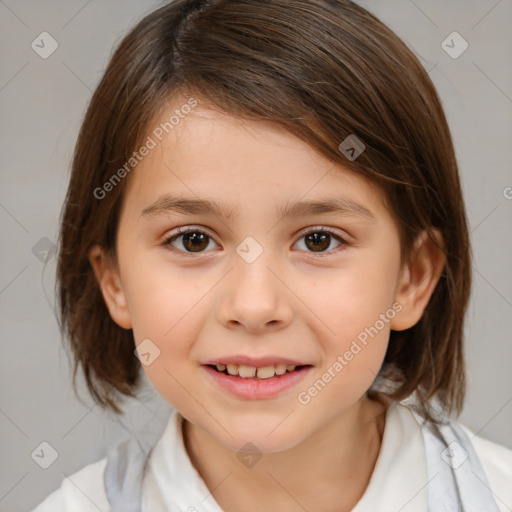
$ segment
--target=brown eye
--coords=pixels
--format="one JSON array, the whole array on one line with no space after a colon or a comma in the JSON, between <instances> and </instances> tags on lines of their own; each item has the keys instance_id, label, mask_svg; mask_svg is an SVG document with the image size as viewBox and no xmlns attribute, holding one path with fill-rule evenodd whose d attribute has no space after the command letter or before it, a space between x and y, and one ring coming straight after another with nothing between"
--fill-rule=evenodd
<instances>
[{"instance_id":1,"label":"brown eye","mask_svg":"<svg viewBox=\"0 0 512 512\"><path fill-rule=\"evenodd\" d=\"M171 236L166 239L163 244L173 251L187 256L196 253L210 252L205 250L209 247L211 241L215 243L209 235L200 229L192 228L187 228L182 230L178 229L178 233ZM336 247L348 245L346 241L338 235L326 228L317 228L302 235L300 241L304 240L305 251L314 254L319 257L328 256L335 251ZM337 241L339 245L330 250L333 240Z\"/></svg>"},{"instance_id":2,"label":"brown eye","mask_svg":"<svg viewBox=\"0 0 512 512\"><path fill-rule=\"evenodd\" d=\"M331 235L323 233L313 233L305 236L306 246L314 251L318 251L322 252L328 249L330 243Z\"/></svg>"},{"instance_id":3,"label":"brown eye","mask_svg":"<svg viewBox=\"0 0 512 512\"><path fill-rule=\"evenodd\" d=\"M187 253L196 253L203 252L209 245L212 240L210 236L201 230L195 229L186 229L182 231L178 229L178 233L168 238L164 241L164 245L175 247L177 251ZM184 249L175 246L173 242L178 241L181 239L181 244Z\"/></svg>"},{"instance_id":4,"label":"brown eye","mask_svg":"<svg viewBox=\"0 0 512 512\"><path fill-rule=\"evenodd\" d=\"M334 234L332 231L326 228L317 228L302 235L300 241L304 240L304 244L306 248L306 252L317 253L319 257L327 256L335 250L328 250L334 238L340 244L336 247L343 245L347 245L347 242L339 236Z\"/></svg>"},{"instance_id":5,"label":"brown eye","mask_svg":"<svg viewBox=\"0 0 512 512\"><path fill-rule=\"evenodd\" d=\"M185 248L189 251L194 252L204 250L208 245L208 236L202 233L193 232L191 233L187 233L183 235L183 244Z\"/></svg>"}]
</instances>

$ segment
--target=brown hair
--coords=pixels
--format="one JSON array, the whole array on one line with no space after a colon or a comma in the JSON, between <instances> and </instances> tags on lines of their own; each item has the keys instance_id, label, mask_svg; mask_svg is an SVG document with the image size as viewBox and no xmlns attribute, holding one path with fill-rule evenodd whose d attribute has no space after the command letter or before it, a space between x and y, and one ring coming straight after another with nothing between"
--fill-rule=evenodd
<instances>
[{"instance_id":1,"label":"brown hair","mask_svg":"<svg viewBox=\"0 0 512 512\"><path fill-rule=\"evenodd\" d=\"M272 121L303 140L333 162L361 175L380 187L400 230L402 258L408 258L415 237L425 229L434 241L432 228L439 229L445 244L446 264L420 322L405 331L392 331L381 375L396 385L388 394L398 401L414 394L424 416L437 422L430 407L436 399L444 413L461 412L465 391L463 325L471 286L471 255L465 209L451 135L437 92L422 65L402 41L370 12L347 0L176 0L146 16L127 34L116 49L88 107L76 145L69 186L62 213L57 278L61 331L68 336L74 357L73 385L76 393L76 372L81 365L90 394L100 406L121 413L116 403L123 395L134 397L140 383L141 366L135 355L133 333L120 327L111 319L88 258L88 250L99 243L115 261L116 232L126 178L99 200L93 192L104 185L133 154L165 101L179 91L205 99L226 113L241 118ZM356 160L348 159L339 149L340 142L353 133L366 147Z\"/></svg>"}]
</instances>

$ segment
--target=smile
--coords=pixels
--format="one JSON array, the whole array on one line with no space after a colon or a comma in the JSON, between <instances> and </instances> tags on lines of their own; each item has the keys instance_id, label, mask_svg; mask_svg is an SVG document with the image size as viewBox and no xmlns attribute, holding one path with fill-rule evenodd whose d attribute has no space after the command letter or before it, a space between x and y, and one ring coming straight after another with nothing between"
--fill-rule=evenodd
<instances>
[{"instance_id":1,"label":"smile","mask_svg":"<svg viewBox=\"0 0 512 512\"><path fill-rule=\"evenodd\" d=\"M207 376L216 387L240 398L254 400L271 398L298 384L312 369L313 365L280 365L261 367L254 367L243 365L231 365L217 364L215 365L203 365L199 368L203 368Z\"/></svg>"},{"instance_id":2,"label":"smile","mask_svg":"<svg viewBox=\"0 0 512 512\"><path fill-rule=\"evenodd\" d=\"M226 364L209 365L209 366L224 374L242 378L251 378L266 379L275 377L277 375L283 375L287 372L292 372L305 366L288 365L282 364L265 366L257 368L257 367L246 365Z\"/></svg>"}]
</instances>

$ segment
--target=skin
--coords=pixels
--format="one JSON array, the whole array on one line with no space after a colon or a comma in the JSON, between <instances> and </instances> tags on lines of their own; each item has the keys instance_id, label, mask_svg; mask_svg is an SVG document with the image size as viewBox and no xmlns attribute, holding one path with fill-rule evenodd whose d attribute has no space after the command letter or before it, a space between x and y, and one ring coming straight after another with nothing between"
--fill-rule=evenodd
<instances>
[{"instance_id":1,"label":"skin","mask_svg":"<svg viewBox=\"0 0 512 512\"><path fill-rule=\"evenodd\" d=\"M325 159L304 142L268 122L243 121L209 108L202 100L140 163L127 179L117 239L117 266L108 261L99 245L90 250L90 259L112 318L119 326L133 331L136 346L148 337L161 353L144 371L161 396L184 416L184 442L193 464L223 510L267 510L331 512L350 511L365 491L379 453L387 404L368 399L366 393L383 363L391 329L402 330L413 326L421 317L438 280L445 259L428 239L419 235L411 265L401 265L398 229L378 190L362 178ZM293 358L315 366L305 380L273 398L251 400L238 398L214 385L200 364L226 354L273 355ZM307 404L298 403L297 394L308 389L349 347L359 333L376 322L397 301L403 309ZM146 218L140 213L165 193L211 200L240 210L230 221L214 215L171 212ZM374 222L354 213L325 213L299 218L276 218L275 208L283 203L327 198L335 196L358 202L375 214ZM192 252L182 236L173 241L174 253L165 242L180 226L201 229L209 236L202 252ZM326 251L321 252L303 236L324 225L347 242L343 244L328 236ZM248 235L254 238L264 250L254 262L248 264L235 250ZM251 441L263 456L252 468L242 463L236 452ZM186 97L169 101L152 127L168 119L171 113L185 103Z\"/></svg>"}]
</instances>

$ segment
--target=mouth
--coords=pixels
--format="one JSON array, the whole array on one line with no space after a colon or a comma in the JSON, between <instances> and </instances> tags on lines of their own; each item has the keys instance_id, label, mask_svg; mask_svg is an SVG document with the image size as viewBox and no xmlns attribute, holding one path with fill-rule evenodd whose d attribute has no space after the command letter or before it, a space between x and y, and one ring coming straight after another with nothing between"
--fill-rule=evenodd
<instances>
[{"instance_id":1,"label":"mouth","mask_svg":"<svg viewBox=\"0 0 512 512\"><path fill-rule=\"evenodd\" d=\"M284 365L286 364L269 365L261 367L256 367L247 365L225 364L208 364L207 366L219 373L233 377L243 379L251 379L255 380L275 378L286 374L295 372L307 367L311 367L313 365Z\"/></svg>"},{"instance_id":2,"label":"mouth","mask_svg":"<svg viewBox=\"0 0 512 512\"><path fill-rule=\"evenodd\" d=\"M296 387L313 369L313 365L291 365L279 364L256 367L243 365L217 363L215 364L205 364L201 365L211 383L228 393L244 400L256 400L271 399L283 393Z\"/></svg>"}]
</instances>

